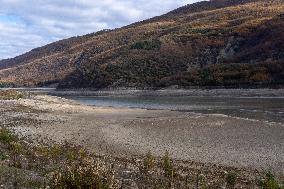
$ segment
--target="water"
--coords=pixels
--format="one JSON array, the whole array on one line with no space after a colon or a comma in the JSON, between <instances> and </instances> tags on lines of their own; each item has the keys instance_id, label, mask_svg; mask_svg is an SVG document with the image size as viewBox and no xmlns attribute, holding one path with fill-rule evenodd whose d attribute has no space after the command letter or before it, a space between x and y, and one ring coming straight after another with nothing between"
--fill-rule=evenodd
<instances>
[{"instance_id":1,"label":"water","mask_svg":"<svg viewBox=\"0 0 284 189\"><path fill-rule=\"evenodd\" d=\"M182 96L181 95L175 96L171 94L170 96L150 95L144 94L143 92L135 95L120 95L117 92L117 95L107 92L105 96L100 96L105 93L95 92L89 92L85 93L88 95L92 94L96 96L79 96L78 91L57 91L53 88L17 88L17 90L29 91L35 93L43 94L47 93L53 95L63 96L66 98L72 99L84 104L106 107L125 108L123 107L132 108L155 109L162 109L183 111L210 114L222 114L230 116L259 120L264 121L284 123L284 98L283 93L276 90L255 90L251 95L251 97L245 97L239 96L229 97L226 91L221 90L221 93L217 90L213 92L211 95L199 96L192 96L188 95ZM250 96L247 90L240 90L241 94L245 94L246 96ZM264 97L255 96L263 93ZM228 91L233 94L238 91ZM200 95L204 94L204 91L201 91ZM227 96L220 96L220 94L225 94ZM278 94L278 97L273 95Z\"/></svg>"},{"instance_id":2,"label":"water","mask_svg":"<svg viewBox=\"0 0 284 189\"><path fill-rule=\"evenodd\" d=\"M106 107L111 107L122 108L126 107L131 108L158 109L162 109L183 111L200 113L213 114L222 114L230 116L266 121L273 122L277 122L284 123L284 97L226 97L216 96L210 97L206 96L202 97L192 96L170 96L172 97L161 96L157 97L153 96L97 96L93 97L79 96L74 96L70 97L66 97L72 99L84 104L91 105Z\"/></svg>"}]
</instances>

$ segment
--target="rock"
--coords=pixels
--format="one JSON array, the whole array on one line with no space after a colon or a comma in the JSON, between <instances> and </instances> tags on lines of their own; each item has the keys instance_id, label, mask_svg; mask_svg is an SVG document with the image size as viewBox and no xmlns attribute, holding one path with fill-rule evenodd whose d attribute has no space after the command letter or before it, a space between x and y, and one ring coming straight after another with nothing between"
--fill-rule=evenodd
<instances>
[{"instance_id":1,"label":"rock","mask_svg":"<svg viewBox=\"0 0 284 189\"><path fill-rule=\"evenodd\" d=\"M217 58L217 63L221 63L223 60L228 59L232 57L236 54L236 50L238 49L240 41L242 40L241 38L237 38L233 36L231 37L230 37L225 47L226 48L221 49Z\"/></svg>"}]
</instances>

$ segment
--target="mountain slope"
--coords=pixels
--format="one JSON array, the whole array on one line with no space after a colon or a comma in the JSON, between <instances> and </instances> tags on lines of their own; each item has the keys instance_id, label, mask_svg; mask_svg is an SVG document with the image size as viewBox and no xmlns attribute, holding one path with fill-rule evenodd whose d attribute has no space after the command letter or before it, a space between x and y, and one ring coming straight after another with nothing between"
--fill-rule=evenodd
<instances>
[{"instance_id":1,"label":"mountain slope","mask_svg":"<svg viewBox=\"0 0 284 189\"><path fill-rule=\"evenodd\" d=\"M53 43L12 59L0 61L0 83L11 83L21 86L34 86L58 83L60 88L93 88L116 87L132 87L147 88L166 87L172 85L179 85L185 87L196 85L216 86L271 85L280 85L284 83L284 20L283 16L284 10L284 2L280 0L214 0L207 2L202 2L182 7L164 15L130 25L119 29L103 31L79 37L72 38Z\"/></svg>"}]
</instances>

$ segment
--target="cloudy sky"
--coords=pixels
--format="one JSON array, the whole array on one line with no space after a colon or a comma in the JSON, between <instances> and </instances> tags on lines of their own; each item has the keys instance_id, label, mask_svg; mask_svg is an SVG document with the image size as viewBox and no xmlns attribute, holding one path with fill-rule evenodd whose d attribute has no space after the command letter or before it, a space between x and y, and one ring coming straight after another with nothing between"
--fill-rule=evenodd
<instances>
[{"instance_id":1,"label":"cloudy sky","mask_svg":"<svg viewBox=\"0 0 284 189\"><path fill-rule=\"evenodd\" d=\"M131 23L165 13L181 6L199 1L200 0L0 0L0 59L8 58L16 56L28 51L36 47L61 39L73 36L86 34L103 29L108 29L120 27Z\"/></svg>"}]
</instances>

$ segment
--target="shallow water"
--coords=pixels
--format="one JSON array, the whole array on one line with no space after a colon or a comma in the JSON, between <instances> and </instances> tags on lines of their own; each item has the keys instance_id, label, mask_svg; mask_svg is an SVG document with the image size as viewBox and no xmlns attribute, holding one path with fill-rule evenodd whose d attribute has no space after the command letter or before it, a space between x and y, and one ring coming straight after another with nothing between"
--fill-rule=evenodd
<instances>
[{"instance_id":1,"label":"shallow water","mask_svg":"<svg viewBox=\"0 0 284 189\"><path fill-rule=\"evenodd\" d=\"M222 97L218 96L210 97L183 96L185 97L177 96L170 96L172 97L161 96L157 97L153 96L97 96L93 97L79 96L70 96L66 98L72 99L84 104L91 105L106 107L112 107L121 108L125 107L132 108L157 109L163 109L183 111L194 112L199 113L218 114L222 114L230 116L266 121L273 122L277 122L284 123L284 97Z\"/></svg>"},{"instance_id":2,"label":"shallow water","mask_svg":"<svg viewBox=\"0 0 284 189\"><path fill-rule=\"evenodd\" d=\"M248 90L237 90L242 96L234 96L237 91L229 91L228 95L225 90L212 90L207 94L208 91L203 91L196 93L204 96L194 96L182 95L180 94L176 96L169 93L169 97L164 91L161 95L154 93L154 95L148 92L139 92L138 94L128 95L123 91L122 96L118 93L113 94L107 90L105 96L101 96L105 93L93 92L95 96L79 96L81 92L77 94L78 91L57 91L53 88L18 88L17 90L31 91L35 93L46 93L58 96L63 96L66 98L72 99L84 104L106 107L111 107L122 108L126 107L131 108L158 109L162 109L183 111L199 113L214 114L222 114L236 117L260 120L263 121L284 123L284 97L279 90L269 90L265 89L255 90L251 95ZM260 94L266 94L265 96L261 97ZM228 96L230 93L233 97ZM267 95L267 91L271 94ZM225 97L220 95L225 94Z\"/></svg>"}]
</instances>

